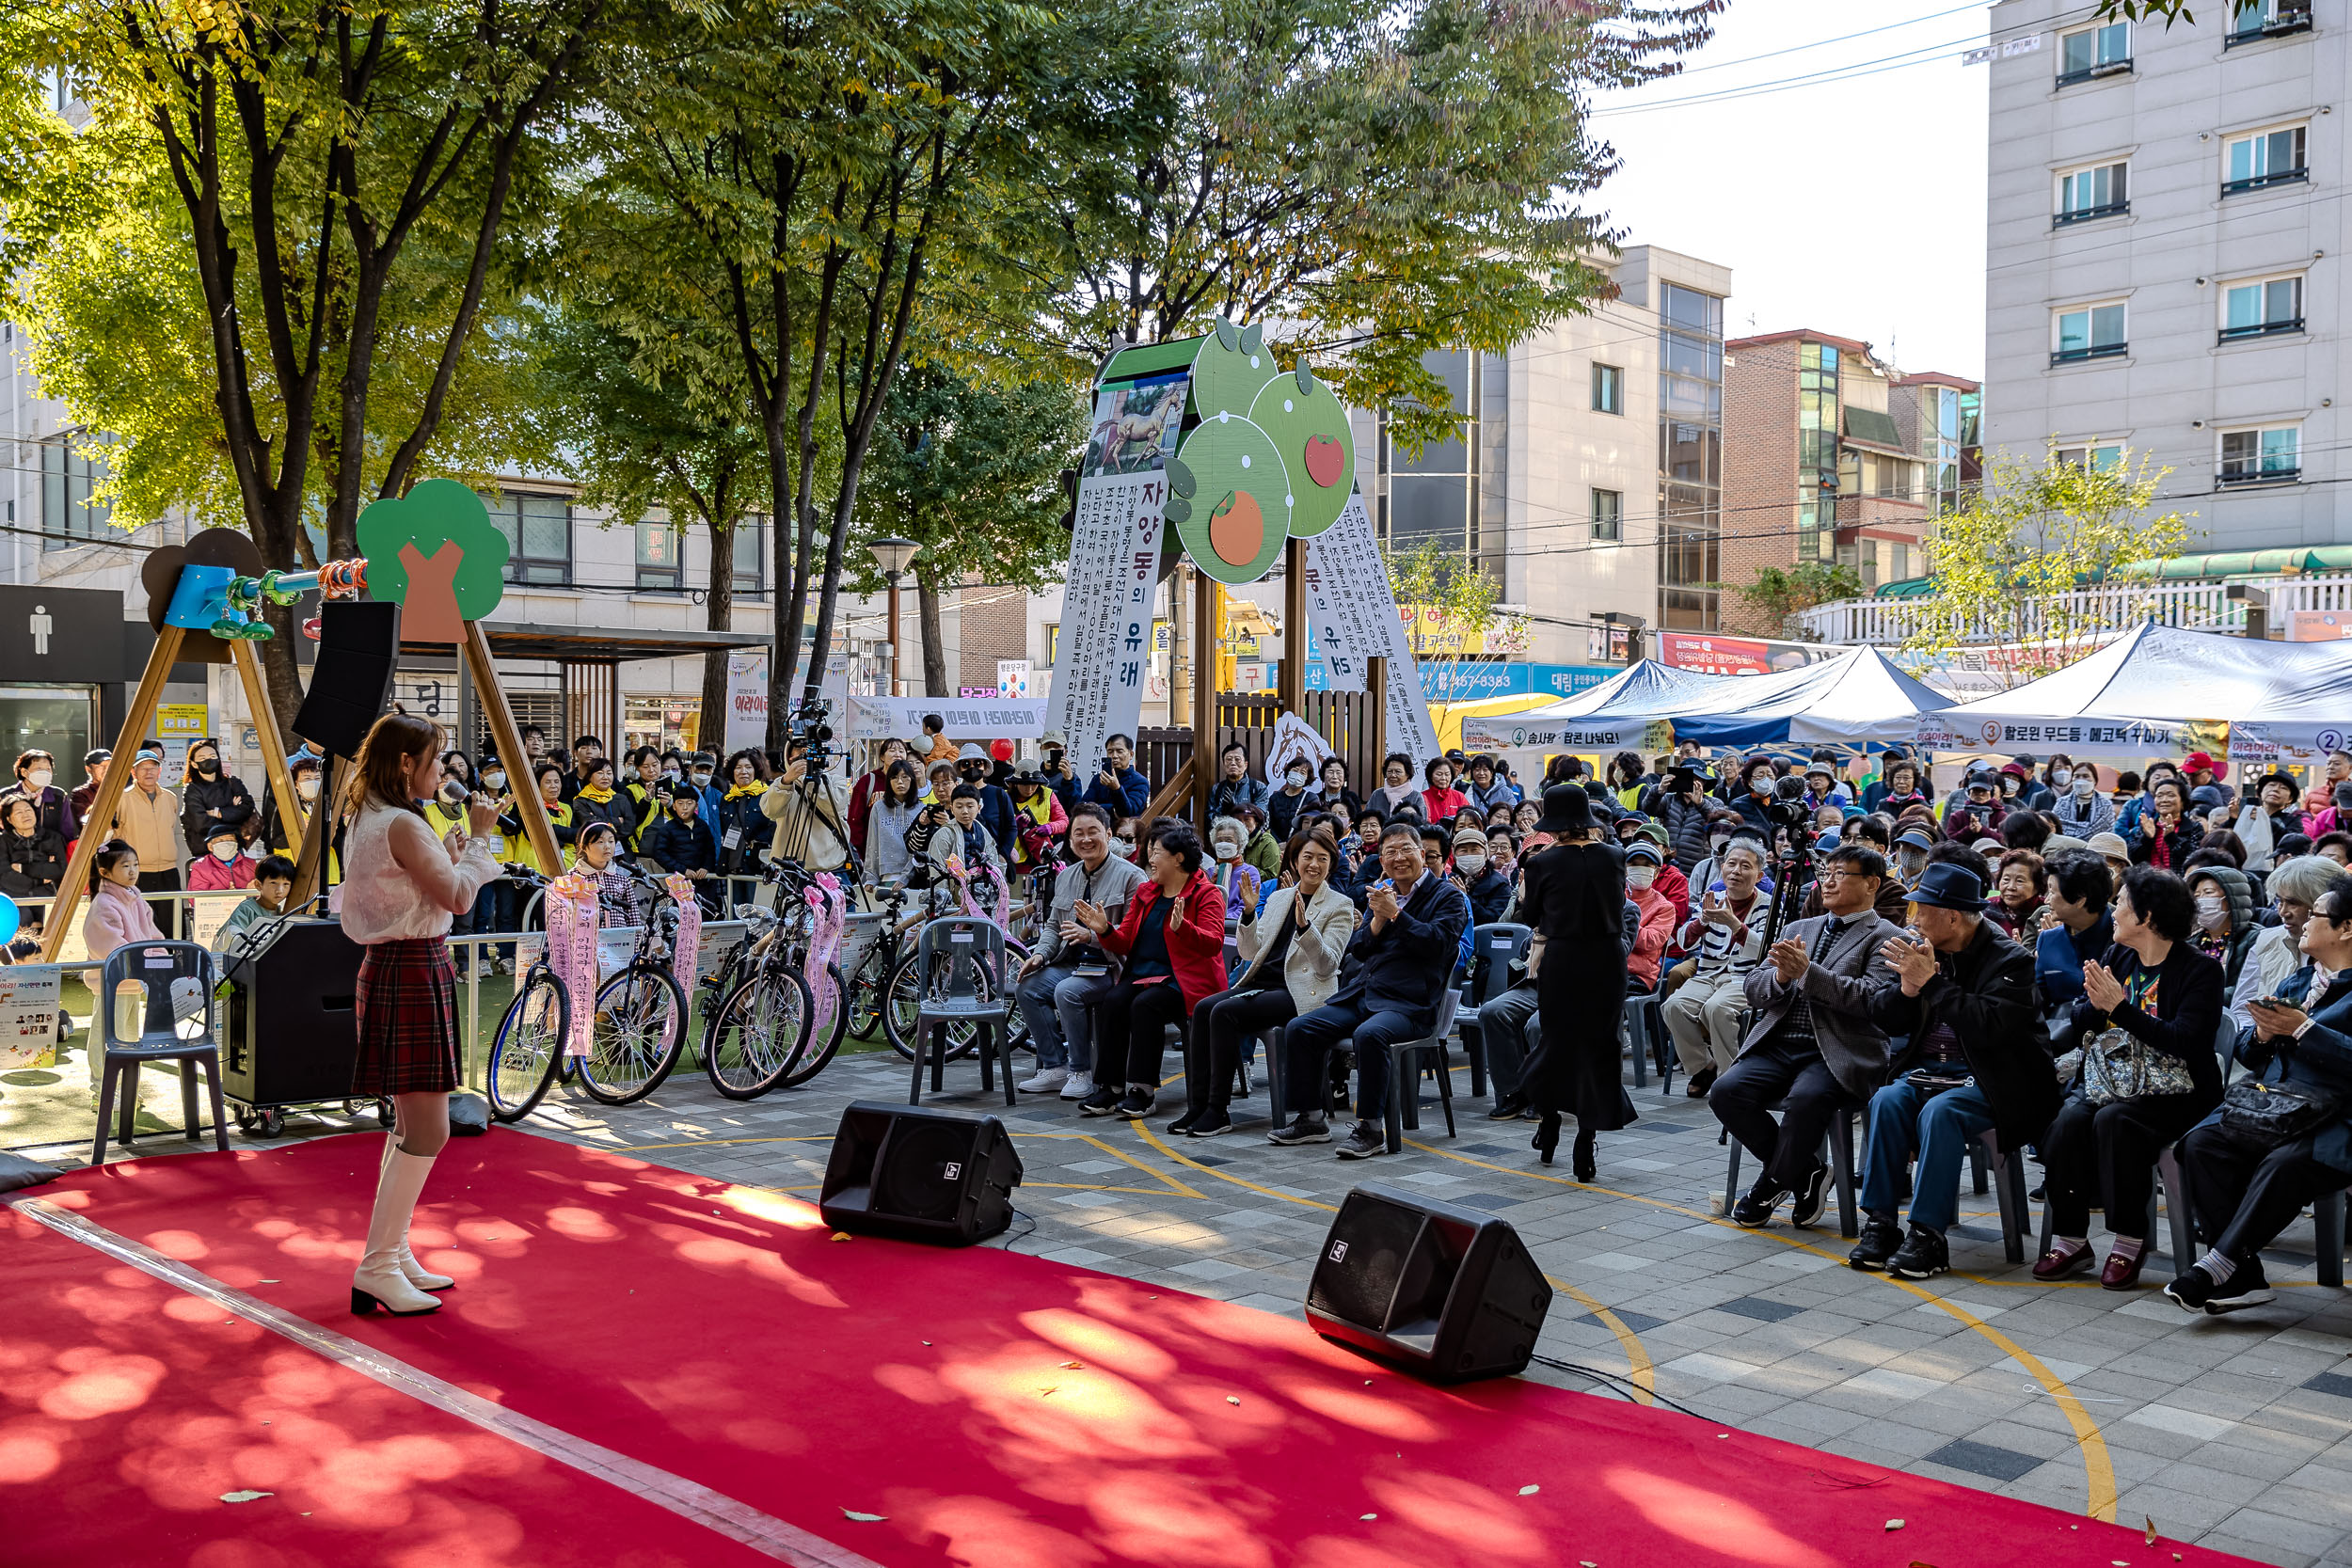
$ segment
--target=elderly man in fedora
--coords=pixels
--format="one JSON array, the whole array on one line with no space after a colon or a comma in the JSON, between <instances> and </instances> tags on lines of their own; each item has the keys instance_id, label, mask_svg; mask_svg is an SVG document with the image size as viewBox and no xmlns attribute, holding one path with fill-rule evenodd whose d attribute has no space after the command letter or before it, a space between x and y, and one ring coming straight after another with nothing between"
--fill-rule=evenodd
<instances>
[{"instance_id":1,"label":"elderly man in fedora","mask_svg":"<svg viewBox=\"0 0 2352 1568\"><path fill-rule=\"evenodd\" d=\"M1930 863L1911 891L1913 931L1885 942L1880 951L1899 982L1872 993L1870 1016L1890 1036L1908 1036L1909 1043L1892 1064L1892 1080L1871 1098L1861 1203L1867 1216L1849 1265L1917 1280L1949 1271L1947 1232L1957 1218L1958 1183L1969 1142L1991 1129L2007 1150L2040 1139L2060 1106L2047 1033L2034 1002L2034 957L1981 916L1987 902L1980 879L1965 865ZM1897 1220L1904 1171L1915 1151L1917 1161L1907 1238Z\"/></svg>"}]
</instances>

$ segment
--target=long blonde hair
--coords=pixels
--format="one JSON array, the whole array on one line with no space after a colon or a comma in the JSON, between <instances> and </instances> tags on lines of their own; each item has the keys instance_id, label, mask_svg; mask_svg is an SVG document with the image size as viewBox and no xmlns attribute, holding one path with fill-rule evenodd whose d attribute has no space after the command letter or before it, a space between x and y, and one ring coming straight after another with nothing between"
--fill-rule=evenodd
<instances>
[{"instance_id":1,"label":"long blonde hair","mask_svg":"<svg viewBox=\"0 0 2352 1568\"><path fill-rule=\"evenodd\" d=\"M437 755L445 748L446 733L438 723L418 716L395 713L378 718L364 738L343 802L344 811L355 816L373 800L422 815L409 793L406 775L415 756L431 750Z\"/></svg>"}]
</instances>

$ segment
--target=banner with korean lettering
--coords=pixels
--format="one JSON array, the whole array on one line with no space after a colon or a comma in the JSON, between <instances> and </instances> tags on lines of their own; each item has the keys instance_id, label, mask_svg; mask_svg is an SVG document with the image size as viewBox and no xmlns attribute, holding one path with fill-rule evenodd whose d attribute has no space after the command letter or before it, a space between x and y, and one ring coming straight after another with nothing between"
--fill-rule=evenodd
<instances>
[{"instance_id":1,"label":"banner with korean lettering","mask_svg":"<svg viewBox=\"0 0 2352 1568\"><path fill-rule=\"evenodd\" d=\"M1355 493L1330 529L1307 540L1306 580L1311 636L1331 672L1332 689L1362 690L1361 673L1343 674L1342 660L1383 656L1387 661L1386 698L1388 745L1422 764L1441 753L1423 691L1420 673L1360 492Z\"/></svg>"},{"instance_id":2,"label":"banner with korean lettering","mask_svg":"<svg viewBox=\"0 0 2352 1568\"><path fill-rule=\"evenodd\" d=\"M1110 734L1133 735L1137 726L1149 665L1167 496L1164 467L1181 424L1190 376L1179 372L1099 388L1088 451L1081 467L1048 715L1074 757L1097 757Z\"/></svg>"},{"instance_id":3,"label":"banner with korean lettering","mask_svg":"<svg viewBox=\"0 0 2352 1568\"><path fill-rule=\"evenodd\" d=\"M1928 752L2064 752L2070 755L2137 760L2161 757L2176 760L2200 751L2221 756L2229 751L2233 727L2225 721L2104 720L2092 718L1970 718L1963 707L1921 719L1916 742Z\"/></svg>"}]
</instances>

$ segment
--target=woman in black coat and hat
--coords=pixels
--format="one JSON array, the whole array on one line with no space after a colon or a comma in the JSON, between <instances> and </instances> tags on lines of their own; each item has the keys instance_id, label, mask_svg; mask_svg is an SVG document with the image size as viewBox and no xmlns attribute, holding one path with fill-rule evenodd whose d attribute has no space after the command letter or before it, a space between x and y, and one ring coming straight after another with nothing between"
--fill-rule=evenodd
<instances>
[{"instance_id":1,"label":"woman in black coat and hat","mask_svg":"<svg viewBox=\"0 0 2352 1568\"><path fill-rule=\"evenodd\" d=\"M1622 937L1626 885L1623 853L1597 834L1591 800L1580 786L1571 784L1548 786L1537 832L1551 834L1553 845L1524 861L1523 919L1535 927L1541 954L1530 953L1537 982L1542 1043L1524 1069L1521 1087L1541 1119L1532 1147L1550 1164L1564 1113L1580 1124L1572 1153L1577 1180L1589 1182L1596 1175L1596 1132L1624 1128L1636 1117L1620 1079L1618 1030L1627 983L1626 952Z\"/></svg>"}]
</instances>

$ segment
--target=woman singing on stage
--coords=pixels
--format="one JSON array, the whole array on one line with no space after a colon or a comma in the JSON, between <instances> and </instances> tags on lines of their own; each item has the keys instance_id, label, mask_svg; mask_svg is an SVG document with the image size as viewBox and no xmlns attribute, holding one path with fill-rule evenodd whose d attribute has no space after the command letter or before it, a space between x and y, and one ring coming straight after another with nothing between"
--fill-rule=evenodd
<instances>
[{"instance_id":1,"label":"woman singing on stage","mask_svg":"<svg viewBox=\"0 0 2352 1568\"><path fill-rule=\"evenodd\" d=\"M412 1210L449 1131L448 1096L456 1086L457 1022L454 968L445 942L453 915L471 910L479 888L498 876L495 802L477 793L470 801L467 832L437 839L417 802L434 797L441 785L445 736L437 723L397 713L377 720L366 737L345 804L350 814L341 919L346 935L367 949L357 985L358 1053L353 1094L390 1099L395 1107L394 1130L387 1144L362 1259L353 1279L352 1310L362 1315L379 1306L398 1316L431 1312L441 1303L427 1291L450 1288L455 1281L421 1269L405 1241Z\"/></svg>"}]
</instances>

